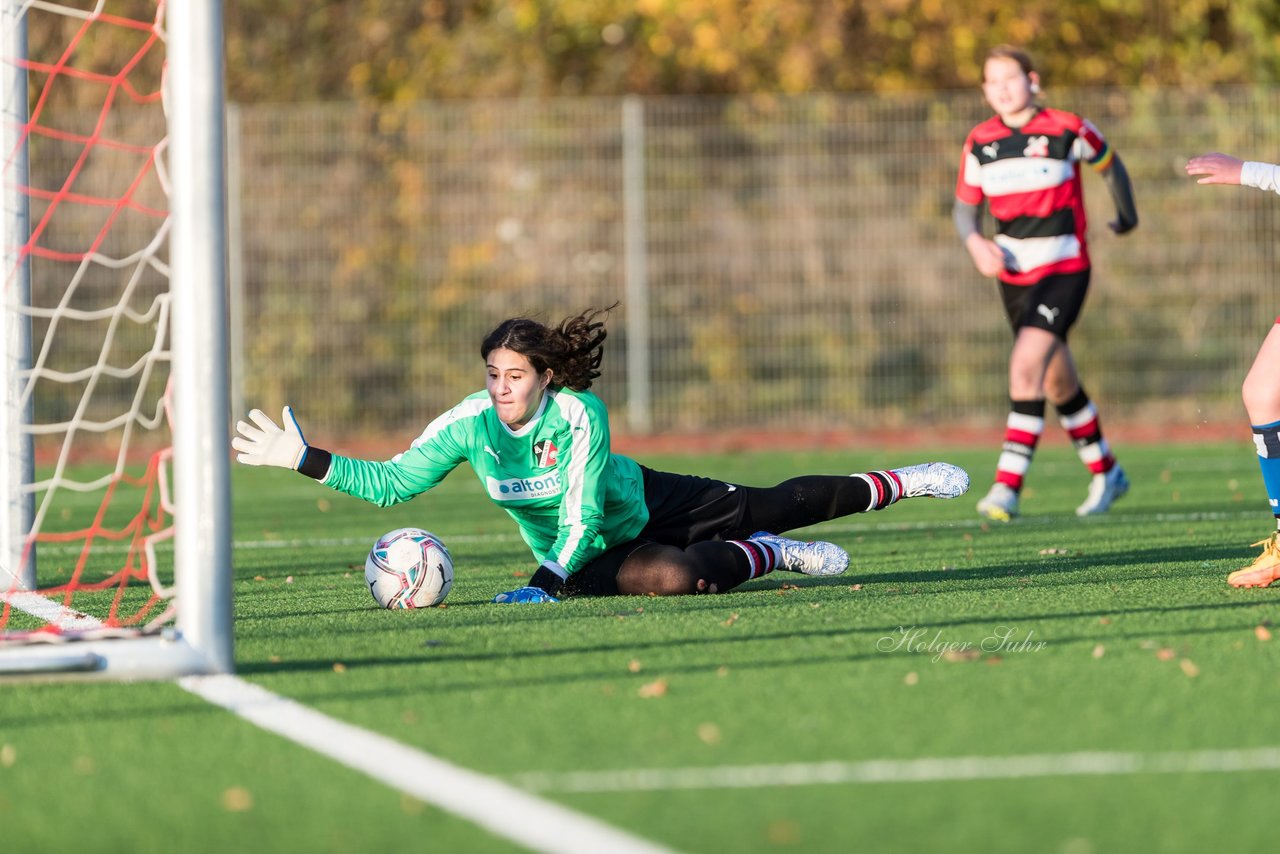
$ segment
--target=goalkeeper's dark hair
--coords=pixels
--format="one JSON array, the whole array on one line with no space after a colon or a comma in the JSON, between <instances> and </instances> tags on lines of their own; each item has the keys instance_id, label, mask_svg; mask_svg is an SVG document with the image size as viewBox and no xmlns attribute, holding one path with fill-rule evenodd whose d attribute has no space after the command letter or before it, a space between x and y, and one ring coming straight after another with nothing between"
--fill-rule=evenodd
<instances>
[{"instance_id":1,"label":"goalkeeper's dark hair","mask_svg":"<svg viewBox=\"0 0 1280 854\"><path fill-rule=\"evenodd\" d=\"M565 319L553 327L527 317L512 318L503 322L484 339L481 348L482 358L486 360L494 349L507 349L525 356L539 375L550 368L552 372L551 386L558 388L568 388L575 391L586 391L600 374L604 341L607 336L604 319L618 304L602 309L589 309L579 314Z\"/></svg>"}]
</instances>

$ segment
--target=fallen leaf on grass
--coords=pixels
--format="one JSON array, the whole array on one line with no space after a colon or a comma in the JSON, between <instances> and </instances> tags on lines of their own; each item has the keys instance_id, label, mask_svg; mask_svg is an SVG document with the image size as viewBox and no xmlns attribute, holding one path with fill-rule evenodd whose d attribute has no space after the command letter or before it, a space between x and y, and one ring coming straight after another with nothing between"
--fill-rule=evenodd
<instances>
[{"instance_id":1,"label":"fallen leaf on grass","mask_svg":"<svg viewBox=\"0 0 1280 854\"><path fill-rule=\"evenodd\" d=\"M1200 671L1194 663L1188 659L1181 659L1179 665L1186 676L1190 678L1194 678L1198 676Z\"/></svg>"},{"instance_id":2,"label":"fallen leaf on grass","mask_svg":"<svg viewBox=\"0 0 1280 854\"><path fill-rule=\"evenodd\" d=\"M722 738L721 732L719 728L715 723L710 722L706 722L698 726L697 731L697 735L700 740L709 745L719 744Z\"/></svg>"},{"instance_id":3,"label":"fallen leaf on grass","mask_svg":"<svg viewBox=\"0 0 1280 854\"><path fill-rule=\"evenodd\" d=\"M796 846L801 840L801 834L799 826L796 822L785 819L773 821L767 828L767 839L773 846Z\"/></svg>"},{"instance_id":4,"label":"fallen leaf on grass","mask_svg":"<svg viewBox=\"0 0 1280 854\"><path fill-rule=\"evenodd\" d=\"M1272 634L1268 628L1264 625L1260 625L1255 628L1255 636L1260 641L1270 641L1272 637Z\"/></svg>"},{"instance_id":5,"label":"fallen leaf on grass","mask_svg":"<svg viewBox=\"0 0 1280 854\"><path fill-rule=\"evenodd\" d=\"M1156 655L1157 658L1162 661L1168 661L1173 659L1177 656L1173 649L1165 647L1157 650Z\"/></svg>"},{"instance_id":6,"label":"fallen leaf on grass","mask_svg":"<svg viewBox=\"0 0 1280 854\"><path fill-rule=\"evenodd\" d=\"M1098 644L1093 648L1092 655L1093 659L1099 659L1103 657L1105 653L1105 648L1103 644Z\"/></svg>"},{"instance_id":7,"label":"fallen leaf on grass","mask_svg":"<svg viewBox=\"0 0 1280 854\"><path fill-rule=\"evenodd\" d=\"M641 662L637 659L631 659L628 664L628 670L633 673L637 673L641 671L642 667Z\"/></svg>"},{"instance_id":8,"label":"fallen leaf on grass","mask_svg":"<svg viewBox=\"0 0 1280 854\"><path fill-rule=\"evenodd\" d=\"M231 812L244 812L252 809L253 801L251 793L245 788L236 786L224 790L221 795L221 804L224 810Z\"/></svg>"},{"instance_id":9,"label":"fallen leaf on grass","mask_svg":"<svg viewBox=\"0 0 1280 854\"><path fill-rule=\"evenodd\" d=\"M849 587L849 590L853 592L859 591L863 589L863 584L854 584Z\"/></svg>"},{"instance_id":10,"label":"fallen leaf on grass","mask_svg":"<svg viewBox=\"0 0 1280 854\"><path fill-rule=\"evenodd\" d=\"M975 649L970 649L966 650L948 650L943 653L942 659L949 662L964 662L977 660L980 656L980 652Z\"/></svg>"},{"instance_id":11,"label":"fallen leaf on grass","mask_svg":"<svg viewBox=\"0 0 1280 854\"><path fill-rule=\"evenodd\" d=\"M906 686L915 686L919 681L918 673L913 671L907 673L904 677L903 681Z\"/></svg>"},{"instance_id":12,"label":"fallen leaf on grass","mask_svg":"<svg viewBox=\"0 0 1280 854\"><path fill-rule=\"evenodd\" d=\"M727 626L731 626L739 619L739 614L735 612L731 614L729 618L722 622L722 625Z\"/></svg>"},{"instance_id":13,"label":"fallen leaf on grass","mask_svg":"<svg viewBox=\"0 0 1280 854\"><path fill-rule=\"evenodd\" d=\"M345 673L347 669L346 665L341 662L335 662L332 668L335 673Z\"/></svg>"},{"instance_id":14,"label":"fallen leaf on grass","mask_svg":"<svg viewBox=\"0 0 1280 854\"><path fill-rule=\"evenodd\" d=\"M658 698L666 695L668 688L668 682L664 679L659 679L641 686L638 690L638 696L642 698Z\"/></svg>"},{"instance_id":15,"label":"fallen leaf on grass","mask_svg":"<svg viewBox=\"0 0 1280 854\"><path fill-rule=\"evenodd\" d=\"M1048 555L1071 555L1071 550L1060 548L1047 548L1039 551L1039 555L1045 556Z\"/></svg>"}]
</instances>

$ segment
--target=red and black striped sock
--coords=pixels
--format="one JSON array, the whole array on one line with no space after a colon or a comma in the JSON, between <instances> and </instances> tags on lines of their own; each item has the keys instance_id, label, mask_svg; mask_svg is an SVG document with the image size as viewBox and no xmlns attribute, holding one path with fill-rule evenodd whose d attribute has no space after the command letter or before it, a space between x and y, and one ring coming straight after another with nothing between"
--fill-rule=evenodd
<instances>
[{"instance_id":1,"label":"red and black striped sock","mask_svg":"<svg viewBox=\"0 0 1280 854\"><path fill-rule=\"evenodd\" d=\"M891 505L901 498L903 493L903 488L900 478L894 472L886 470L878 470L864 473L857 473L852 476L863 480L868 485L871 495L866 511L880 510Z\"/></svg>"},{"instance_id":2,"label":"red and black striped sock","mask_svg":"<svg viewBox=\"0 0 1280 854\"><path fill-rule=\"evenodd\" d=\"M1114 467L1116 461L1102 433L1096 407L1081 387L1078 392L1070 401L1057 406L1060 422L1070 437L1080 459L1093 474L1105 473Z\"/></svg>"},{"instance_id":3,"label":"red and black striped sock","mask_svg":"<svg viewBox=\"0 0 1280 854\"><path fill-rule=\"evenodd\" d=\"M773 571L781 561L781 551L776 547L762 540L730 540L725 542L730 545L737 546L746 556L748 567L748 579L758 578Z\"/></svg>"},{"instance_id":4,"label":"red and black striped sock","mask_svg":"<svg viewBox=\"0 0 1280 854\"><path fill-rule=\"evenodd\" d=\"M1011 410L1008 416L1002 451L997 463L995 482L1006 484L1015 491L1020 491L1044 428L1045 400L1011 400Z\"/></svg>"}]
</instances>

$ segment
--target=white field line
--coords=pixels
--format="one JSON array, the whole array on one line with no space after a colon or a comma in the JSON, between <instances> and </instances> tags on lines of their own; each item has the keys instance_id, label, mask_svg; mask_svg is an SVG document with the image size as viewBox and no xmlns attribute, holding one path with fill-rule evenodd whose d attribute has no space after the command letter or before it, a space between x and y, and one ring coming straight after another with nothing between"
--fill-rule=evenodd
<instances>
[{"instance_id":1,"label":"white field line","mask_svg":"<svg viewBox=\"0 0 1280 854\"><path fill-rule=\"evenodd\" d=\"M454 765L386 737L331 718L319 712L232 676L196 676L179 679L181 687L259 726L320 753L389 786L469 820L495 834L535 851L592 854L605 851L644 854L668 850L500 781Z\"/></svg>"},{"instance_id":2,"label":"white field line","mask_svg":"<svg viewBox=\"0 0 1280 854\"><path fill-rule=\"evenodd\" d=\"M670 850L492 778L454 765L376 733L333 719L315 710L230 675L184 677L176 681L180 687L256 725L358 771L375 780L459 816L531 850L553 854L593 854L604 851L626 854L669 854ZM32 593L14 593L6 597L17 608L65 628L86 630L104 627L101 622Z\"/></svg>"},{"instance_id":3,"label":"white field line","mask_svg":"<svg viewBox=\"0 0 1280 854\"><path fill-rule=\"evenodd\" d=\"M85 631L104 628L101 621L91 616L67 607L40 594L24 591L0 593L0 602L7 601L14 607L48 623L56 625L63 629L74 631Z\"/></svg>"},{"instance_id":4,"label":"white field line","mask_svg":"<svg viewBox=\"0 0 1280 854\"><path fill-rule=\"evenodd\" d=\"M768 765L550 773L533 772L509 777L514 784L532 792L553 791L559 794L754 788L788 786L941 782L1082 776L1108 776L1152 774L1227 773L1280 770L1280 747L1162 752L1092 752L888 760L778 764Z\"/></svg>"}]
</instances>

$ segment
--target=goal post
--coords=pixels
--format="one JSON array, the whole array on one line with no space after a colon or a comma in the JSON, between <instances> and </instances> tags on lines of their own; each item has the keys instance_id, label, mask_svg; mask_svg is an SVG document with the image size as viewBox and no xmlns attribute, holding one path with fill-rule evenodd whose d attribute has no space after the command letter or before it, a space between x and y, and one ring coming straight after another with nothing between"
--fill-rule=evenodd
<instances>
[{"instance_id":1,"label":"goal post","mask_svg":"<svg viewBox=\"0 0 1280 854\"><path fill-rule=\"evenodd\" d=\"M21 373L31 367L30 320L18 311L6 311L0 326L0 352L4 359L4 452L0 462L0 479L6 492L5 510L0 520L0 588L19 587L31 590L35 585L35 555L24 555L25 534L31 530L34 511L34 496L22 488L34 480L32 436L22 428L31 421L31 407L23 404ZM0 142L6 161L4 188L4 269L6 277L6 301L23 306L29 303L30 271L26 257L20 251L30 231L28 200L17 177L27 176L27 145L22 129L27 120L28 84L26 69L8 60L0 69L2 108ZM4 0L0 12L0 48L6 58L26 55L26 31L17 0Z\"/></svg>"},{"instance_id":2,"label":"goal post","mask_svg":"<svg viewBox=\"0 0 1280 854\"><path fill-rule=\"evenodd\" d=\"M144 14L118 15L94 0L0 0L3 11L5 258L3 345L6 517L0 528L0 678L160 679L233 670L228 410L223 60L222 14L219 0L159 0ZM41 34L63 40L37 49L28 31L34 14L41 14ZM96 457L112 470L100 477L79 474L78 460ZM73 113L91 101L90 117L54 123L55 106ZM109 70L100 67L114 37L122 43L122 60ZM76 84L98 88L79 99L62 91ZM84 364L69 368L56 336ZM151 111L135 122L125 105ZM125 411L102 417L104 401ZM102 183L122 175L124 185L106 189ZM103 332L103 340L85 342L90 331ZM42 383L56 390L42 399Z\"/></svg>"},{"instance_id":3,"label":"goal post","mask_svg":"<svg viewBox=\"0 0 1280 854\"><path fill-rule=\"evenodd\" d=\"M173 225L171 258L174 302L173 373L175 390L174 469L177 514L175 559L179 623L193 649L205 657L210 672L229 672L233 669L231 627L232 612L228 408L228 372L225 145L222 4L219 0L170 4L168 82Z\"/></svg>"}]
</instances>

